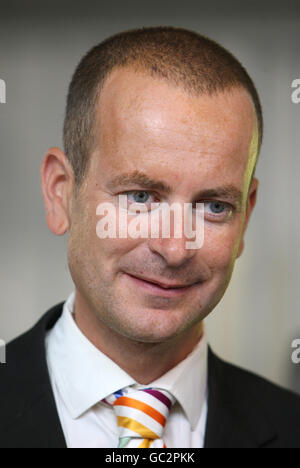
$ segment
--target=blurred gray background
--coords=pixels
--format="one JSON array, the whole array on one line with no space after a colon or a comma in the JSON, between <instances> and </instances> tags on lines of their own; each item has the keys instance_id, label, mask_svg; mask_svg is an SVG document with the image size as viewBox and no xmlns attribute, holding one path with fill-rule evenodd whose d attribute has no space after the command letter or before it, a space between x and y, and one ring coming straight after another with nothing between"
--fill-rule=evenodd
<instances>
[{"instance_id":1,"label":"blurred gray background","mask_svg":"<svg viewBox=\"0 0 300 468\"><path fill-rule=\"evenodd\" d=\"M214 350L224 358L264 376L277 383L298 390L300 365L291 364L291 341L300 337L299 292L300 248L299 185L300 167L300 106L291 102L291 82L300 76L300 1L179 1L128 1L92 2L87 0L80 5L70 1L13 1L0 2L0 78L7 82L7 104L0 104L0 216L1 228L0 261L1 308L0 317L0 338L8 341L30 327L49 307L66 298L72 288L66 258L66 238L56 238L47 229L40 189L39 170L42 159L49 146L62 144L62 126L67 88L75 66L86 51L109 35L123 30L141 26L170 25L193 29L218 41L236 55L247 68L257 85L263 103L265 118L265 139L256 174L260 181L258 200L246 236L245 252L237 261L231 284L220 304L206 321L209 339Z\"/></svg>"}]
</instances>

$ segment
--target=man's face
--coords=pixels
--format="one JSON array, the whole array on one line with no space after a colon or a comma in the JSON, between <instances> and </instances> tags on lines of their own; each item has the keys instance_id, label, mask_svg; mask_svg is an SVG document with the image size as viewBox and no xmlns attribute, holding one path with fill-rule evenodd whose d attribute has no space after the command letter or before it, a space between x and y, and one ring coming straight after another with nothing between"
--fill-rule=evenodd
<instances>
[{"instance_id":1,"label":"man's face","mask_svg":"<svg viewBox=\"0 0 300 468\"><path fill-rule=\"evenodd\" d=\"M145 342L161 342L169 340L195 326L211 312L223 296L231 277L235 260L242 250L243 233L254 205L257 179L253 179L249 200L247 196L257 145L256 119L253 105L245 90L237 89L216 95L195 97L161 80L128 69L114 70L106 81L99 100L95 150L92 154L88 171L77 198L72 200L71 221L69 236L69 266L80 299L104 324L116 332L133 340ZM95 232L99 217L95 212L99 203L110 202L118 209L119 194L127 194L129 203L142 203L151 209L151 202L189 203L204 202L205 223L204 228L204 245L199 249L186 249L186 237L123 239L100 239ZM158 184L152 189L143 181L116 185L113 181L116 177L141 172L149 179L169 185L169 192ZM202 196L204 191L229 186L242 194L240 202L226 194ZM152 285L141 278L169 285L190 285L184 289L169 290Z\"/></svg>"}]
</instances>

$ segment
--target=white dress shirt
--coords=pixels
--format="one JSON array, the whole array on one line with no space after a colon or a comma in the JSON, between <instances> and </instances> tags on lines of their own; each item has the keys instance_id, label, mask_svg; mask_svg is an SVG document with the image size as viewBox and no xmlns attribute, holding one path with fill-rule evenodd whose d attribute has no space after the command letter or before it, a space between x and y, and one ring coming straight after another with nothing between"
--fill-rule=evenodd
<instances>
[{"instance_id":1,"label":"white dress shirt","mask_svg":"<svg viewBox=\"0 0 300 468\"><path fill-rule=\"evenodd\" d=\"M145 388L145 385L140 385L114 362L93 345L78 328L73 317L73 312L75 293L72 293L64 305L62 315L46 336L46 354L52 387L61 424L68 448L117 448L119 439L117 423L113 408L104 404L101 400L117 390L131 385L135 388ZM165 428L163 438L167 448L203 448L207 414L207 342L205 333L192 352L176 366L159 378L152 382L148 386L164 389L172 393L177 400L170 412Z\"/></svg>"}]
</instances>

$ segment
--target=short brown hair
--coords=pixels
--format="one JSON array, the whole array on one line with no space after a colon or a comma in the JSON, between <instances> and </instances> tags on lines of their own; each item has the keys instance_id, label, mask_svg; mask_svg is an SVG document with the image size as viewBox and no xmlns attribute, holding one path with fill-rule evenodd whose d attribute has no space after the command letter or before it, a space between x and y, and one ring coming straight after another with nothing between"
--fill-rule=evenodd
<instances>
[{"instance_id":1,"label":"short brown hair","mask_svg":"<svg viewBox=\"0 0 300 468\"><path fill-rule=\"evenodd\" d=\"M80 185L87 170L90 152L94 142L94 131L95 111L100 92L106 79L113 69L120 67L131 66L147 72L152 76L159 77L181 87L190 93L210 95L234 87L242 87L248 91L253 101L257 117L259 136L259 149L262 143L263 129L263 120L261 104L255 85L242 64L228 51L214 41L197 33L180 28L166 27L151 27L122 32L108 38L93 48L82 58L75 71L69 87L64 125L64 150L73 167L76 185Z\"/></svg>"}]
</instances>

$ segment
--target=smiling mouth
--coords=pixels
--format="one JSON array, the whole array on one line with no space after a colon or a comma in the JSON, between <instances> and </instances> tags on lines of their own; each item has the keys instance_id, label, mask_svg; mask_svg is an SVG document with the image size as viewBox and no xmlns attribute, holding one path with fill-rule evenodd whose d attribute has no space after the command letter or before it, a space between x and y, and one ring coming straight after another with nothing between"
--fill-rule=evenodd
<instances>
[{"instance_id":1,"label":"smiling mouth","mask_svg":"<svg viewBox=\"0 0 300 468\"><path fill-rule=\"evenodd\" d=\"M174 297L182 295L189 291L199 283L194 283L186 286L182 285L174 285L170 286L165 284L150 280L133 276L133 275L126 273L129 279L133 281L137 287L141 288L145 291L153 294L162 296L167 297Z\"/></svg>"}]
</instances>

